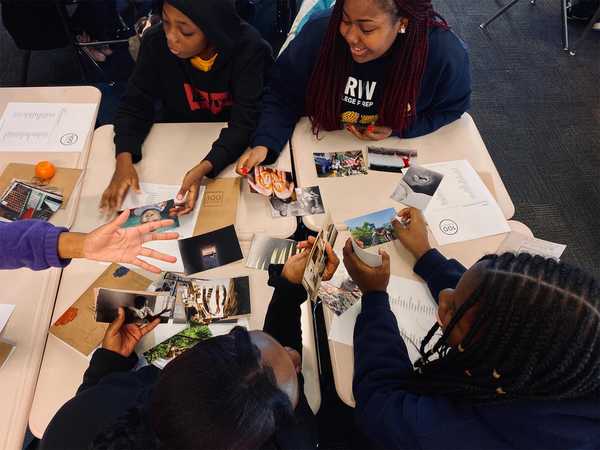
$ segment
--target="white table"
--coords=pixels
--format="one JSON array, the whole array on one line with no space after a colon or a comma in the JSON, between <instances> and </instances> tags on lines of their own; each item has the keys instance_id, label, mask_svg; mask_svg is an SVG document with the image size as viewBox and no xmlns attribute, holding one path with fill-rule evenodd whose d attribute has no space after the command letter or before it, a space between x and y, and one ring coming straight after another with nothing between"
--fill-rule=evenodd
<instances>
[{"instance_id":1,"label":"white table","mask_svg":"<svg viewBox=\"0 0 600 450\"><path fill-rule=\"evenodd\" d=\"M354 361L353 348L347 345L328 340L333 373L337 392L343 402L350 406L354 406L354 400L352 392L352 384ZM471 241L457 243L439 247L440 252L449 258L454 258L468 268L486 254L495 253L507 234L502 234ZM422 281L413 271L415 259L397 240L380 246L390 254L391 274L415 280ZM508 221L511 230L528 236L532 236L531 230L522 223L515 221ZM335 247L336 252L341 256L343 246L350 235L348 231L342 231L338 237ZM335 314L327 306L323 305L323 309L327 333L328 333ZM432 236L429 232L430 242Z\"/></svg>"},{"instance_id":2,"label":"white table","mask_svg":"<svg viewBox=\"0 0 600 450\"><path fill-rule=\"evenodd\" d=\"M4 286L1 302L16 305L15 311L2 335L3 338L17 344L17 348L0 372L0 449L21 449L29 412L45 345L48 326L53 309L61 273L61 269L52 269L41 272L33 272L27 269L10 271L0 271L0 285ZM92 103L96 104L96 111L89 124L89 130L82 153L0 152L0 173L11 162L34 164L41 160L48 159L57 166L61 167L85 169L87 163L91 138L95 123L98 106L100 102L100 93L96 88L83 86L79 87L0 88L0 115L4 112L7 102L47 102ZM75 218L81 187L81 182L73 193L68 204L53 216L52 223L62 226L70 226Z\"/></svg>"},{"instance_id":3,"label":"white table","mask_svg":"<svg viewBox=\"0 0 600 450\"><path fill-rule=\"evenodd\" d=\"M136 166L141 181L174 184L178 184L186 171L203 158L202 142L206 152L222 126L217 124L158 124L153 127L144 147L144 159ZM29 425L34 435L41 437L51 419L59 408L74 395L89 361L53 335L49 335L31 411ZM112 127L100 127L95 134L86 176L83 186L80 205L73 230L88 231L103 222L97 210L100 197L114 170L114 152L112 144ZM238 208L236 227L243 252L247 254L252 236L256 232L265 232L277 237L287 237L294 232L296 225L295 219L272 219L264 198L248 191L244 185ZM252 314L250 318L250 328L261 328L272 291L267 285L267 272L246 268L241 261L205 272L198 276L207 277L223 277L251 275L251 294ZM106 268L104 264L77 260L64 270L52 323L69 307ZM303 347L303 372L305 379L305 392L313 410L317 411L320 405L320 390L312 319L312 315L308 304L304 304L302 312ZM289 149L278 162L278 167L289 170ZM228 167L221 176L234 176L233 167ZM151 278L151 274L144 272L144 276Z\"/></svg>"},{"instance_id":4,"label":"white table","mask_svg":"<svg viewBox=\"0 0 600 450\"><path fill-rule=\"evenodd\" d=\"M495 197L506 218L510 219L514 214L515 208L479 133L470 115L465 113L460 119L428 135L411 139L390 138L383 141L372 142L360 141L346 131L322 132L318 141L312 133L309 119L303 118L296 127L291 142L298 184L302 187L319 185L326 211L330 211L334 224L342 224L345 220L390 207L397 208L399 204L389 198L400 178L401 174L376 171L369 171L368 175L360 175L336 178L318 178L313 159L313 153L320 152L363 150L366 158L368 145L417 150L419 165L437 162L464 159L468 160ZM320 230L324 215L316 215L303 217L304 224L313 231Z\"/></svg>"}]
</instances>

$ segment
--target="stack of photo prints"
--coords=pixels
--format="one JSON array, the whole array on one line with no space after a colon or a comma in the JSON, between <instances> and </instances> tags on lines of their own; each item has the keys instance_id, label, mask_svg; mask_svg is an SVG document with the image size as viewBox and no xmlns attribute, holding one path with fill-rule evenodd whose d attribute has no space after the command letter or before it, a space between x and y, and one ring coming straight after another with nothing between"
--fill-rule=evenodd
<instances>
[{"instance_id":1,"label":"stack of photo prints","mask_svg":"<svg viewBox=\"0 0 600 450\"><path fill-rule=\"evenodd\" d=\"M306 290L311 301L315 301L317 297L327 262L327 254L325 248L328 243L333 249L338 233L328 214L326 220L317 236L311 249L306 267L304 273L302 283Z\"/></svg>"},{"instance_id":2,"label":"stack of photo prints","mask_svg":"<svg viewBox=\"0 0 600 450\"><path fill-rule=\"evenodd\" d=\"M47 186L42 187L29 182L18 180L13 180L0 198L0 220L7 221L13 221L25 219L36 219L47 221L59 210L63 202L63 194L57 190Z\"/></svg>"},{"instance_id":3,"label":"stack of photo prints","mask_svg":"<svg viewBox=\"0 0 600 450\"><path fill-rule=\"evenodd\" d=\"M248 176L248 181L251 192L260 194L268 198L273 218L286 217L296 217L319 214L323 214L325 212L320 190L318 186L303 188L295 188L291 173L267 167L257 166Z\"/></svg>"},{"instance_id":4,"label":"stack of photo prints","mask_svg":"<svg viewBox=\"0 0 600 450\"><path fill-rule=\"evenodd\" d=\"M365 175L368 173L365 159L362 150L354 150L354 151L315 153L313 155L316 170L318 178L331 177L341 177L357 175Z\"/></svg>"}]
</instances>

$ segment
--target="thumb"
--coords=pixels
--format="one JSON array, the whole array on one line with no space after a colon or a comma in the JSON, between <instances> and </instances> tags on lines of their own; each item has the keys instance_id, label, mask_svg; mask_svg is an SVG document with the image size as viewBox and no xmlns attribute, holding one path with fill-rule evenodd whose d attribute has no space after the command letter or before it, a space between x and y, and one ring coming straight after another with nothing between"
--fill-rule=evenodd
<instances>
[{"instance_id":1,"label":"thumb","mask_svg":"<svg viewBox=\"0 0 600 450\"><path fill-rule=\"evenodd\" d=\"M110 224L113 229L117 229L121 227L128 219L130 214L130 209L126 209L121 212L121 214L116 217Z\"/></svg>"},{"instance_id":2,"label":"thumb","mask_svg":"<svg viewBox=\"0 0 600 450\"><path fill-rule=\"evenodd\" d=\"M382 257L383 264L382 267L387 268L389 268L390 264L390 257L388 253L384 250L383 249L379 249L379 253Z\"/></svg>"},{"instance_id":3,"label":"thumb","mask_svg":"<svg viewBox=\"0 0 600 450\"><path fill-rule=\"evenodd\" d=\"M117 334L123 325L125 321L125 315L123 307L119 307L118 310L118 314L116 319L111 323L107 329L107 333L106 331L107 336L113 336Z\"/></svg>"},{"instance_id":4,"label":"thumb","mask_svg":"<svg viewBox=\"0 0 600 450\"><path fill-rule=\"evenodd\" d=\"M130 183L133 189L136 193L140 193L141 191L140 185L139 183L139 179L137 175L137 173L135 173L132 177Z\"/></svg>"},{"instance_id":5,"label":"thumb","mask_svg":"<svg viewBox=\"0 0 600 450\"><path fill-rule=\"evenodd\" d=\"M183 202L186 195L190 188L191 183L188 181L188 177L186 176L183 181L180 189L177 194L176 199L179 202Z\"/></svg>"}]
</instances>

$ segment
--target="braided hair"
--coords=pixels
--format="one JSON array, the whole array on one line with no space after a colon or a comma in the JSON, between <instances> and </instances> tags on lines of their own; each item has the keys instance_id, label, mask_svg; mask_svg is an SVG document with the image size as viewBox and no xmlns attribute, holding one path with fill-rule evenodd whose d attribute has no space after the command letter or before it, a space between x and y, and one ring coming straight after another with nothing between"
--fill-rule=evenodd
<instances>
[{"instance_id":1,"label":"braided hair","mask_svg":"<svg viewBox=\"0 0 600 450\"><path fill-rule=\"evenodd\" d=\"M434 10L429 0L377 0L381 7L398 20L402 17L409 17L409 23L406 33L397 38L392 48L392 64L384 86L384 93L379 113L379 123L400 132L408 128L415 117L416 103L426 65L429 45L428 33L431 27L449 28L447 24ZM306 99L306 111L312 123L312 131L317 136L320 130L332 131L340 128L341 100L346 82L351 72L352 58L347 44L339 31L345 0L338 0L333 8L328 27L322 43L317 61L308 83Z\"/></svg>"},{"instance_id":2,"label":"braided hair","mask_svg":"<svg viewBox=\"0 0 600 450\"><path fill-rule=\"evenodd\" d=\"M428 352L424 351L440 327L435 325L421 343L421 358L415 364L416 369L410 382L410 390L425 394L437 394L478 403L523 399L554 400L584 398L600 398L600 286L596 280L581 270L564 263L525 253L517 255L507 253L500 255L489 255L483 258L487 263L482 280L478 288L457 310L440 338ZM474 323L458 347L450 347L447 339L468 309L478 307Z\"/></svg>"}]
</instances>

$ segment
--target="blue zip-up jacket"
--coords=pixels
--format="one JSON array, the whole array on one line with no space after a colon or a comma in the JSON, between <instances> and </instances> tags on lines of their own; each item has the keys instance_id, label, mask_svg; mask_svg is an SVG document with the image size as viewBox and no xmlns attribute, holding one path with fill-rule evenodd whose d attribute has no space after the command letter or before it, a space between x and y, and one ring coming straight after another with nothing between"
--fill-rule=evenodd
<instances>
[{"instance_id":1,"label":"blue zip-up jacket","mask_svg":"<svg viewBox=\"0 0 600 450\"><path fill-rule=\"evenodd\" d=\"M272 69L270 81L265 90L260 120L253 141L253 146L266 146L269 150L266 163L274 161L290 138L295 125L301 116L305 115L305 99L308 82L319 55L319 50L330 19L330 10L316 15L302 29L299 34L279 57ZM471 81L468 54L464 44L453 32L436 28L432 28L429 35L429 48L428 59L417 103L417 115L410 128L401 133L395 130L394 135L410 138L427 134L459 118L470 107Z\"/></svg>"},{"instance_id":2,"label":"blue zip-up jacket","mask_svg":"<svg viewBox=\"0 0 600 450\"><path fill-rule=\"evenodd\" d=\"M390 308L386 292L375 292L364 296L354 332L354 348L355 368L353 384L358 425L368 438L384 449L421 450L513 450L600 450L600 405L597 400L517 401L500 404L476 405L456 402L440 396L427 396L414 394L403 389L403 383L411 374L412 368L405 345L399 333L396 320ZM466 269L455 260L448 260L436 250L430 250L415 264L414 271L426 281L435 299L442 289L455 287Z\"/></svg>"}]
</instances>

